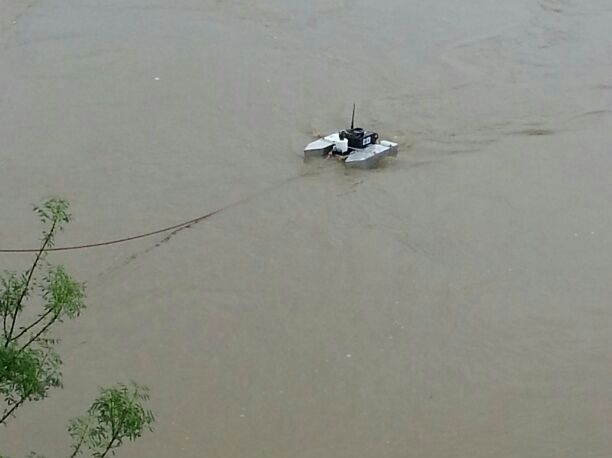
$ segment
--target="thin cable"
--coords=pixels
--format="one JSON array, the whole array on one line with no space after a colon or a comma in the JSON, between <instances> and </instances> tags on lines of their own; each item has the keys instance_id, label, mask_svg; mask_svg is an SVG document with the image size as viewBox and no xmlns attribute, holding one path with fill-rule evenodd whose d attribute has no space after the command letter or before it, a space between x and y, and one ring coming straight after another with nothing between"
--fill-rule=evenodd
<instances>
[{"instance_id":1,"label":"thin cable","mask_svg":"<svg viewBox=\"0 0 612 458\"><path fill-rule=\"evenodd\" d=\"M224 209L220 209L190 220L171 226L149 232L131 236L118 239L94 243L70 246L58 247L53 247L45 249L45 251L68 251L107 246L118 244L148 237L175 230L197 223L218 213ZM41 248L35 249L27 248L25 249L0 249L0 253L33 253L38 252Z\"/></svg>"},{"instance_id":2,"label":"thin cable","mask_svg":"<svg viewBox=\"0 0 612 458\"><path fill-rule=\"evenodd\" d=\"M45 252L70 251L113 245L144 238L179 229L188 227L199 222L215 215L229 208L240 204L250 200L264 193L268 192L295 180L308 175L309 174L301 174L289 178L284 181L273 186L269 187L246 198L216 210L184 222L152 231L131 236L107 241L70 246L45 248ZM0 249L0 253L11 253L15 254L22 253L37 253L41 248L26 248L22 249Z\"/></svg>"}]
</instances>

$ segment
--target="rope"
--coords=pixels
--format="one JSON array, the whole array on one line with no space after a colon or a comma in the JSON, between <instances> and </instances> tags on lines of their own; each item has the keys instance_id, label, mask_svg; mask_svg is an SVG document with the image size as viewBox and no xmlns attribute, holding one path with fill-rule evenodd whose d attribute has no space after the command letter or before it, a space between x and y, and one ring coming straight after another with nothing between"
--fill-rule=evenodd
<instances>
[{"instance_id":1,"label":"rope","mask_svg":"<svg viewBox=\"0 0 612 458\"><path fill-rule=\"evenodd\" d=\"M184 222L152 231L131 236L107 241L72 246L54 247L46 248L45 252L69 251L93 248L98 247L107 246L124 243L130 241L141 239L168 232L188 227L199 222L215 215L233 206L243 203L256 197L307 175L302 174L291 177L282 182L267 188L251 196L224 207ZM18 249L0 249L0 253L10 253L14 254L23 253L36 253L40 251L40 248L20 248Z\"/></svg>"},{"instance_id":2,"label":"rope","mask_svg":"<svg viewBox=\"0 0 612 458\"><path fill-rule=\"evenodd\" d=\"M199 222L212 216L225 209L220 209L190 220L171 226L149 232L113 240L94 243L70 246L46 248L45 251L65 251L78 250L113 245L135 240L149 237L171 231L186 227ZM35 249L31 248L25 248L21 249L0 249L0 253L35 253L41 250L39 248Z\"/></svg>"}]
</instances>

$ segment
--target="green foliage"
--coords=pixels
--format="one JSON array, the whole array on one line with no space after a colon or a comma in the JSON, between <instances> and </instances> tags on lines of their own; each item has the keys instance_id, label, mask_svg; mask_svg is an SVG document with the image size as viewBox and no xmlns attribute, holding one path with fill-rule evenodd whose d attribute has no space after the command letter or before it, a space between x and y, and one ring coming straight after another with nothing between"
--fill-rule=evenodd
<instances>
[{"instance_id":1,"label":"green foliage","mask_svg":"<svg viewBox=\"0 0 612 458\"><path fill-rule=\"evenodd\" d=\"M82 285L74 281L66 272L63 266L55 266L49 268L48 274L44 278L44 283L42 287L43 294L42 295L45 301L44 308L46 312L50 313L60 321L65 317L72 319L78 317L81 311L85 308L84 299L84 289Z\"/></svg>"},{"instance_id":2,"label":"green foliage","mask_svg":"<svg viewBox=\"0 0 612 458\"><path fill-rule=\"evenodd\" d=\"M33 210L38 214L40 221L44 224L50 225L50 230L43 230L43 241L46 241L48 246L52 246L54 243L54 236L56 232L63 230L64 226L71 221L72 216L69 212L69 205L67 201L57 198L51 198L44 202L42 206L35 206Z\"/></svg>"},{"instance_id":3,"label":"green foliage","mask_svg":"<svg viewBox=\"0 0 612 458\"><path fill-rule=\"evenodd\" d=\"M36 401L45 398L50 388L61 387L61 374L59 368L61 361L55 351L51 348L43 349L45 344L40 344L40 348L29 347L21 349L16 344L12 343L5 347L0 348L0 393L4 398L6 405L3 415L3 422L10 415L22 404L26 401Z\"/></svg>"},{"instance_id":4,"label":"green foliage","mask_svg":"<svg viewBox=\"0 0 612 458\"><path fill-rule=\"evenodd\" d=\"M0 316L2 320L0 343L0 424L5 424L23 403L44 400L52 388L62 387L61 360L55 349L58 340L49 335L53 327L67 319L75 319L85 308L85 298L84 285L76 281L68 274L63 266L53 266L45 261L48 250L54 244L55 236L71 219L68 202L53 197L34 209L45 227L39 249L29 269L23 272L6 272L0 276ZM86 449L93 458L103 458L117 449L126 440L133 441L140 437L145 430L151 430L154 419L152 412L142 406L149 399L148 388L133 383L129 385L119 384L111 388L103 388L85 415L71 420L68 426L68 431L73 441L71 458L78 456ZM35 294L40 298L38 314L28 313L29 320L23 316L26 303ZM27 458L45 458L42 455L32 452Z\"/></svg>"},{"instance_id":5,"label":"green foliage","mask_svg":"<svg viewBox=\"0 0 612 458\"><path fill-rule=\"evenodd\" d=\"M35 257L30 268L24 272L7 272L0 277L0 314L2 318L0 345L0 394L4 399L4 407L1 412L0 423L4 423L20 406L29 401L38 401L45 398L51 388L61 387L61 359L54 349L55 340L49 338L48 334L52 326L66 318L71 319L77 317L84 308L84 286L71 278L62 266L52 266L42 261L46 254L46 249L52 245L56 234L70 219L67 202L56 198L47 201L40 207L35 209L41 219L48 227L43 233L42 245ZM42 309L34 319L24 320L22 316L27 302L34 292L38 292L43 301Z\"/></svg>"},{"instance_id":6,"label":"green foliage","mask_svg":"<svg viewBox=\"0 0 612 458\"><path fill-rule=\"evenodd\" d=\"M94 458L104 458L109 452L114 454L116 448L120 447L124 440L134 441L141 436L145 429L151 430L154 419L153 413L143 407L142 403L149 399L148 388L133 383L129 385L119 384L111 388L102 388L98 396L88 411L86 415L71 420L68 430L73 440L73 457L80 455L84 447L88 449Z\"/></svg>"},{"instance_id":7,"label":"green foliage","mask_svg":"<svg viewBox=\"0 0 612 458\"><path fill-rule=\"evenodd\" d=\"M0 291L0 310L3 320L3 336L6 342L8 334L7 324L10 325L9 319L21 313L23 306L23 300L28 298L29 294L28 282L26 273L18 274L15 272L7 272L0 277L0 285L2 289Z\"/></svg>"}]
</instances>

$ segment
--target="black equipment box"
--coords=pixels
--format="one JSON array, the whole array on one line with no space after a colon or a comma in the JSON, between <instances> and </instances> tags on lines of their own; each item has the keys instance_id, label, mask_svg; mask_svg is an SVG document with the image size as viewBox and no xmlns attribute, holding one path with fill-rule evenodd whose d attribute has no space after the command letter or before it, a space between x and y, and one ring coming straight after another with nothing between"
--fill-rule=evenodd
<instances>
[{"instance_id":1,"label":"black equipment box","mask_svg":"<svg viewBox=\"0 0 612 458\"><path fill-rule=\"evenodd\" d=\"M352 128L352 129L340 131L339 135L341 140L348 139L348 148L358 149L362 149L372 144L377 143L378 139L378 134L373 132L365 131L360 128Z\"/></svg>"}]
</instances>

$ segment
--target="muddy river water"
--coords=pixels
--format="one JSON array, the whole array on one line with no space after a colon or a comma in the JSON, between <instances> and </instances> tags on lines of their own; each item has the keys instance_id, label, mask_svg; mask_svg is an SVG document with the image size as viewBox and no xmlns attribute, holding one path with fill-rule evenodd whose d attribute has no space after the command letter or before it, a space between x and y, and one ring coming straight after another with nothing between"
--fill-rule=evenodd
<instances>
[{"instance_id":1,"label":"muddy river water","mask_svg":"<svg viewBox=\"0 0 612 458\"><path fill-rule=\"evenodd\" d=\"M132 379L151 386L157 432L119 452L123 457L306 458L378 457L401 458L606 458L612 456L612 7L610 0L431 0L23 0L0 0L0 249L35 245L39 226L29 206L54 193L70 199L75 218L57 244L82 244L148 231L219 209L225 210L166 239L152 238L112 247L52 255L88 285L88 312L61 329L65 387L40 404L26 407L0 435L1 450L16 457L36 449L57 457L67 455L66 421L86 408L99 386ZM400 156L371 171L347 170L337 161L303 161L298 153L316 134L345 127L355 101L358 123L400 143ZM28 257L2 254L0 269L24 266Z\"/></svg>"}]
</instances>

